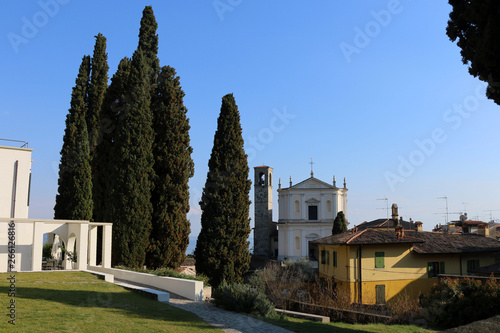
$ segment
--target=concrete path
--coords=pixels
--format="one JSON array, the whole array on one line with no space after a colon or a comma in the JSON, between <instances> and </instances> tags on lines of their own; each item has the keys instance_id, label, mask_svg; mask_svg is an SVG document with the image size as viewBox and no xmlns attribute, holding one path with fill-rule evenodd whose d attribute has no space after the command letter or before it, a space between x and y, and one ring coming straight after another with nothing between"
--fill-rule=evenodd
<instances>
[{"instance_id":1,"label":"concrete path","mask_svg":"<svg viewBox=\"0 0 500 333\"><path fill-rule=\"evenodd\" d=\"M291 331L264 322L239 313L229 311L219 308L208 302L194 301L188 300L175 295L171 294L170 301L170 305L192 312L208 323L229 333L287 333Z\"/></svg>"}]
</instances>

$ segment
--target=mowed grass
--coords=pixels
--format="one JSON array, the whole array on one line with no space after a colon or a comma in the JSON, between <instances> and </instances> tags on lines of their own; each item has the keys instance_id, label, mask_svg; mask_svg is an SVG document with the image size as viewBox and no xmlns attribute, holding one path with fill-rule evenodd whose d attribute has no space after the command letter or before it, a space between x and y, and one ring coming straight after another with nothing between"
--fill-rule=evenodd
<instances>
[{"instance_id":1,"label":"mowed grass","mask_svg":"<svg viewBox=\"0 0 500 333\"><path fill-rule=\"evenodd\" d=\"M24 273L15 273L16 281L16 295L15 299L16 309L15 327L8 323L9 304L12 298L8 296L9 284L8 278L11 274L0 274L0 331L11 331L28 332L202 332L223 332L204 322L194 314L157 301L140 294L106 282L89 273L81 272L56 272Z\"/></svg>"}]
</instances>

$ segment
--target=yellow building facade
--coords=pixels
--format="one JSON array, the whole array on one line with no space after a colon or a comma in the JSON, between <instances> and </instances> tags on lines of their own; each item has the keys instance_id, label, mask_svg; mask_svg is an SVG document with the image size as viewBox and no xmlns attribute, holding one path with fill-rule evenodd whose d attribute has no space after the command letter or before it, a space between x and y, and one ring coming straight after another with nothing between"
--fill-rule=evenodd
<instances>
[{"instance_id":1,"label":"yellow building facade","mask_svg":"<svg viewBox=\"0 0 500 333\"><path fill-rule=\"evenodd\" d=\"M349 232L320 239L314 242L318 247L319 257L319 274L321 278L331 279L341 291L349 293L352 302L367 304L384 304L397 295L406 294L416 299L420 293L428 293L432 285L436 283L438 274L455 275L467 275L470 268L494 264L496 260L500 259L500 241L477 235L455 235L418 231L397 232L393 229L366 229L362 231Z\"/></svg>"}]
</instances>

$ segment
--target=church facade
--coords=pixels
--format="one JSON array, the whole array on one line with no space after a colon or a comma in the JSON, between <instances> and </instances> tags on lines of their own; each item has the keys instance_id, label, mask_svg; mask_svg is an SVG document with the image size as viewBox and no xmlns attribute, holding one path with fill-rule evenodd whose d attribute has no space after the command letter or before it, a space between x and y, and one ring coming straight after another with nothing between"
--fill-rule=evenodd
<instances>
[{"instance_id":1,"label":"church facade","mask_svg":"<svg viewBox=\"0 0 500 333\"><path fill-rule=\"evenodd\" d=\"M311 177L294 185L290 179L289 187L283 189L279 181L278 192L279 218L277 222L272 222L272 177L273 169L267 166L255 167L255 199L254 203L255 211L254 254L276 257L278 260L307 258L316 260L314 253L309 250L309 243L317 239L331 235L334 220L339 211L343 211L347 218L347 190L345 180L342 187L337 187L335 179L329 184L314 177L311 171ZM277 246L275 245L276 239L276 226L277 228Z\"/></svg>"}]
</instances>

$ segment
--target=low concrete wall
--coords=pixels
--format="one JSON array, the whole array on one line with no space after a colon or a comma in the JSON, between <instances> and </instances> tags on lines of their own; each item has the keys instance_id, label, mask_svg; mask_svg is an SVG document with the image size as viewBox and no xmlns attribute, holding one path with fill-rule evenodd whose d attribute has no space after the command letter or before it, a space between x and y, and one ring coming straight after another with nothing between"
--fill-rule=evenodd
<instances>
[{"instance_id":1,"label":"low concrete wall","mask_svg":"<svg viewBox=\"0 0 500 333\"><path fill-rule=\"evenodd\" d=\"M203 290L203 282L201 281L190 280L177 278L156 276L152 274L142 273L119 269L111 268L104 268L100 266L88 266L88 271L93 271L110 274L114 275L115 280L116 279L133 282L161 289L181 296L191 300L202 301L205 297Z\"/></svg>"}]
</instances>

